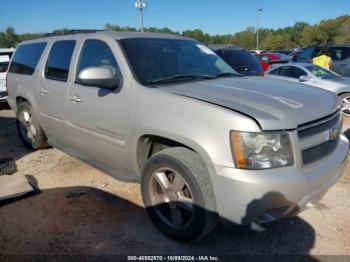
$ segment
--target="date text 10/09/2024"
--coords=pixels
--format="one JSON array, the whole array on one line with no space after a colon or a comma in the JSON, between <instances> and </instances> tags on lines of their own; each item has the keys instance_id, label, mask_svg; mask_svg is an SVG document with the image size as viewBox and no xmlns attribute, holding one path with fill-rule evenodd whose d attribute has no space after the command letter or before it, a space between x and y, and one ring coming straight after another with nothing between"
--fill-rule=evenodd
<instances>
[{"instance_id":1,"label":"date text 10/09/2024","mask_svg":"<svg viewBox=\"0 0 350 262\"><path fill-rule=\"evenodd\" d=\"M127 259L129 261L219 261L220 259L218 257L214 256L128 256Z\"/></svg>"}]
</instances>

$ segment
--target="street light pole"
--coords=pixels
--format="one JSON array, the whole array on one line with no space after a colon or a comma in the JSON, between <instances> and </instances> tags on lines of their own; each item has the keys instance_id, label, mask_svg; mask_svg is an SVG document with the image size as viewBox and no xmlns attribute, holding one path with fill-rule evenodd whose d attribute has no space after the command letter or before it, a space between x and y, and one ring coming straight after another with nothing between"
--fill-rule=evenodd
<instances>
[{"instance_id":1,"label":"street light pole","mask_svg":"<svg viewBox=\"0 0 350 262\"><path fill-rule=\"evenodd\" d=\"M259 12L262 12L263 10L262 8L258 8L257 10L256 25L256 50L259 50Z\"/></svg>"},{"instance_id":2,"label":"street light pole","mask_svg":"<svg viewBox=\"0 0 350 262\"><path fill-rule=\"evenodd\" d=\"M140 31L143 32L144 32L143 10L146 6L146 4L144 0L136 0L135 5L135 9L136 7L139 11L140 21Z\"/></svg>"}]
</instances>

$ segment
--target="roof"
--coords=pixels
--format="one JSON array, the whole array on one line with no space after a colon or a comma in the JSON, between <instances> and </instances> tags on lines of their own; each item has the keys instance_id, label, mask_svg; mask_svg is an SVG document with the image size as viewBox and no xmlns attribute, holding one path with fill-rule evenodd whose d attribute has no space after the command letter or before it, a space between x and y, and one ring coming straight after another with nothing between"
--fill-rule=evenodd
<instances>
[{"instance_id":1,"label":"roof","mask_svg":"<svg viewBox=\"0 0 350 262\"><path fill-rule=\"evenodd\" d=\"M66 39L72 36L76 37L89 35L90 36L107 36L118 40L122 39L137 38L150 38L183 39L190 39L179 35L165 34L158 33L142 32L118 32L114 31L94 30L71 30L66 33L54 33L44 34L34 39L23 42L36 42L41 40L58 39L62 39L62 38Z\"/></svg>"},{"instance_id":2,"label":"roof","mask_svg":"<svg viewBox=\"0 0 350 262\"><path fill-rule=\"evenodd\" d=\"M311 47L319 48L326 47L328 48L333 47L349 47L350 49L350 44L325 44L323 45L318 45L308 46Z\"/></svg>"},{"instance_id":3,"label":"roof","mask_svg":"<svg viewBox=\"0 0 350 262\"><path fill-rule=\"evenodd\" d=\"M304 67L308 66L313 65L313 64L305 62L295 62L291 63L291 65L295 65L299 66Z\"/></svg>"},{"instance_id":4,"label":"roof","mask_svg":"<svg viewBox=\"0 0 350 262\"><path fill-rule=\"evenodd\" d=\"M221 44L213 44L208 46L210 47L210 48L215 51L223 49L230 50L244 50L243 48L237 45Z\"/></svg>"}]
</instances>

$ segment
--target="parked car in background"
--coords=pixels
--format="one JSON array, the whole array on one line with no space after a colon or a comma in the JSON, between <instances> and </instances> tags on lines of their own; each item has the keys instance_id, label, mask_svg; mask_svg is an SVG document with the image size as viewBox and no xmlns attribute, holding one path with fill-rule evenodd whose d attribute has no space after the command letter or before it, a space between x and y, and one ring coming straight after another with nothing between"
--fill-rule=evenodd
<instances>
[{"instance_id":1,"label":"parked car in background","mask_svg":"<svg viewBox=\"0 0 350 262\"><path fill-rule=\"evenodd\" d=\"M297 60L299 55L304 51L302 50L297 50L299 51L295 51L290 54L289 55L290 61L292 62Z\"/></svg>"},{"instance_id":2,"label":"parked car in background","mask_svg":"<svg viewBox=\"0 0 350 262\"><path fill-rule=\"evenodd\" d=\"M231 45L210 45L209 47L227 63L239 73L248 76L264 76L263 70L260 64L254 55L253 55L248 51L240 47Z\"/></svg>"},{"instance_id":3,"label":"parked car in background","mask_svg":"<svg viewBox=\"0 0 350 262\"><path fill-rule=\"evenodd\" d=\"M295 51L291 50L272 50L267 52L272 53L276 53L283 54L288 56Z\"/></svg>"},{"instance_id":4,"label":"parked car in background","mask_svg":"<svg viewBox=\"0 0 350 262\"><path fill-rule=\"evenodd\" d=\"M251 50L249 51L253 54L257 54L265 52L265 50Z\"/></svg>"},{"instance_id":5,"label":"parked car in background","mask_svg":"<svg viewBox=\"0 0 350 262\"><path fill-rule=\"evenodd\" d=\"M324 90L278 80L253 77L243 77L210 49L197 41L176 35L129 32L93 32L47 37L23 42L18 47L10 65L8 76L9 103L16 115L19 136L24 145L33 150L42 148L50 144L78 158L119 179L140 182L145 209L158 229L169 237L181 242L189 242L203 237L215 228L219 220L236 225L245 225L257 230L263 230L265 224L295 215L319 200L341 176L346 162L350 144L341 132L342 120L336 96Z\"/></svg>"},{"instance_id":6,"label":"parked car in background","mask_svg":"<svg viewBox=\"0 0 350 262\"><path fill-rule=\"evenodd\" d=\"M332 71L333 71L343 76L345 76L350 77L350 44L346 44L348 45L329 45L327 46L329 50L329 54L332 59L333 63ZM312 62L312 59L320 54L321 50L323 46L312 46L307 48L301 53L296 57L292 59L292 61L297 62Z\"/></svg>"},{"instance_id":7,"label":"parked car in background","mask_svg":"<svg viewBox=\"0 0 350 262\"><path fill-rule=\"evenodd\" d=\"M282 54L276 53L271 53L269 52L265 53L255 54L260 63L264 71L268 70L270 66L270 65L278 63L288 63L290 60L289 56Z\"/></svg>"},{"instance_id":8,"label":"parked car in background","mask_svg":"<svg viewBox=\"0 0 350 262\"><path fill-rule=\"evenodd\" d=\"M14 51L14 49L0 49L0 103L6 102L7 96L6 81L6 77L8 70L9 63L11 58Z\"/></svg>"},{"instance_id":9,"label":"parked car in background","mask_svg":"<svg viewBox=\"0 0 350 262\"><path fill-rule=\"evenodd\" d=\"M350 78L343 77L331 71L326 69L319 66L308 63L292 63L285 65L279 65L273 68L266 72L266 76L272 78L276 78L296 82L301 82L304 84L312 86L321 88L332 92L338 95L340 100L342 113L346 116L350 116Z\"/></svg>"}]
</instances>

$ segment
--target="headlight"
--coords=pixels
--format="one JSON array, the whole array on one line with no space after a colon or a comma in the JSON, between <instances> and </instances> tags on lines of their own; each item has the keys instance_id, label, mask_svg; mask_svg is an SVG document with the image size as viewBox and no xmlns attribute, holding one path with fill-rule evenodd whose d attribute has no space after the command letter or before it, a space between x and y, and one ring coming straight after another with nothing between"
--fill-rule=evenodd
<instances>
[{"instance_id":1,"label":"headlight","mask_svg":"<svg viewBox=\"0 0 350 262\"><path fill-rule=\"evenodd\" d=\"M231 146L234 160L237 168L246 169L263 169L287 166L293 165L294 162L292 150L289 136L287 132L265 132L257 133L245 132L231 131L230 134Z\"/></svg>"}]
</instances>

